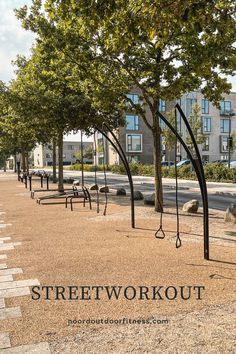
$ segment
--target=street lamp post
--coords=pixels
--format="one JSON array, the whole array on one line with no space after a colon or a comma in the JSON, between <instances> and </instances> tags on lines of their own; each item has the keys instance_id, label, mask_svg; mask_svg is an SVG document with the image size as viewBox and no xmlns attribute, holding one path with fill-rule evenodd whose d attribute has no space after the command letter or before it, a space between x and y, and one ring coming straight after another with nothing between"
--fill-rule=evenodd
<instances>
[{"instance_id":1,"label":"street lamp post","mask_svg":"<svg viewBox=\"0 0 236 354\"><path fill-rule=\"evenodd\" d=\"M233 144L231 134L231 117L235 115L235 114L231 112L229 115L229 128L228 143L227 142L228 148L228 168L230 168L231 158L231 149Z\"/></svg>"}]
</instances>

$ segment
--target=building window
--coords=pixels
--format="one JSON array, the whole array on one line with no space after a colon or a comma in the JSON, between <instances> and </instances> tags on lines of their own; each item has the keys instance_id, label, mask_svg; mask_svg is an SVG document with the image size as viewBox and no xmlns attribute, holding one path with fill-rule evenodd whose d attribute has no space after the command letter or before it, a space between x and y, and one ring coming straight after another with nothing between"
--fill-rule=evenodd
<instances>
[{"instance_id":1,"label":"building window","mask_svg":"<svg viewBox=\"0 0 236 354\"><path fill-rule=\"evenodd\" d=\"M125 96L135 104L138 104L139 102L139 96L136 94L128 94ZM130 103L129 100L128 103Z\"/></svg>"},{"instance_id":2,"label":"building window","mask_svg":"<svg viewBox=\"0 0 236 354\"><path fill-rule=\"evenodd\" d=\"M50 153L46 153L46 158L49 159L52 157Z\"/></svg>"},{"instance_id":3,"label":"building window","mask_svg":"<svg viewBox=\"0 0 236 354\"><path fill-rule=\"evenodd\" d=\"M228 137L226 136L220 136L220 151L221 153L228 152Z\"/></svg>"},{"instance_id":4,"label":"building window","mask_svg":"<svg viewBox=\"0 0 236 354\"><path fill-rule=\"evenodd\" d=\"M210 133L211 131L211 117L202 117L202 129L203 133Z\"/></svg>"},{"instance_id":5,"label":"building window","mask_svg":"<svg viewBox=\"0 0 236 354\"><path fill-rule=\"evenodd\" d=\"M186 101L186 112L187 116L188 116L193 113L193 106L197 104L197 99L187 98Z\"/></svg>"},{"instance_id":6,"label":"building window","mask_svg":"<svg viewBox=\"0 0 236 354\"><path fill-rule=\"evenodd\" d=\"M67 145L67 150L74 150L74 145Z\"/></svg>"},{"instance_id":7,"label":"building window","mask_svg":"<svg viewBox=\"0 0 236 354\"><path fill-rule=\"evenodd\" d=\"M126 118L126 129L129 130L139 130L139 117L136 115L128 115L127 113Z\"/></svg>"},{"instance_id":8,"label":"building window","mask_svg":"<svg viewBox=\"0 0 236 354\"><path fill-rule=\"evenodd\" d=\"M223 115L230 115L231 111L231 101L221 101L220 104L220 114Z\"/></svg>"},{"instance_id":9,"label":"building window","mask_svg":"<svg viewBox=\"0 0 236 354\"><path fill-rule=\"evenodd\" d=\"M223 133L229 133L230 125L229 119L221 119L220 122L220 132Z\"/></svg>"},{"instance_id":10,"label":"building window","mask_svg":"<svg viewBox=\"0 0 236 354\"><path fill-rule=\"evenodd\" d=\"M202 114L209 114L209 101L206 99L202 99Z\"/></svg>"},{"instance_id":11,"label":"building window","mask_svg":"<svg viewBox=\"0 0 236 354\"><path fill-rule=\"evenodd\" d=\"M140 134L127 134L127 151L130 152L142 152L142 135Z\"/></svg>"},{"instance_id":12,"label":"building window","mask_svg":"<svg viewBox=\"0 0 236 354\"><path fill-rule=\"evenodd\" d=\"M202 146L202 151L209 151L209 137L206 137L205 141Z\"/></svg>"},{"instance_id":13,"label":"building window","mask_svg":"<svg viewBox=\"0 0 236 354\"><path fill-rule=\"evenodd\" d=\"M161 99L159 101L159 111L161 112L165 112L166 110L166 101Z\"/></svg>"},{"instance_id":14,"label":"building window","mask_svg":"<svg viewBox=\"0 0 236 354\"><path fill-rule=\"evenodd\" d=\"M139 156L135 155L128 155L127 158L129 163L139 163Z\"/></svg>"}]
</instances>

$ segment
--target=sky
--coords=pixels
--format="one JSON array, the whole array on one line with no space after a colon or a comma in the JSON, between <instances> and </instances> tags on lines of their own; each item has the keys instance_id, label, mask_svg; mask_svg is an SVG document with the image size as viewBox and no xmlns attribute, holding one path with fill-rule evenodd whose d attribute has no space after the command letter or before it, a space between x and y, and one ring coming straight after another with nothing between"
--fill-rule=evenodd
<instances>
[{"instance_id":1,"label":"sky","mask_svg":"<svg viewBox=\"0 0 236 354\"><path fill-rule=\"evenodd\" d=\"M16 18L13 10L16 8L20 8L24 5L30 5L32 0L0 0L0 66L0 80L7 82L14 78L14 68L11 62L16 59L17 54L21 54L26 56L30 56L30 49L32 44L34 40L34 35L30 31L26 31L23 29L21 27L20 21ZM236 92L236 77L229 77L229 80L232 84L232 91ZM75 137L71 135L68 137L66 137L66 140L78 140L78 136L77 133Z\"/></svg>"}]
</instances>

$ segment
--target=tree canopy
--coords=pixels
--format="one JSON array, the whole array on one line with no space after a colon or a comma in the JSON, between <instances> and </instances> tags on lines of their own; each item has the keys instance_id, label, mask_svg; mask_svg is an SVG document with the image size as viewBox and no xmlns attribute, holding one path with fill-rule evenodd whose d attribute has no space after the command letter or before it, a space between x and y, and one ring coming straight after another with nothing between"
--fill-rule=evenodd
<instances>
[{"instance_id":1,"label":"tree canopy","mask_svg":"<svg viewBox=\"0 0 236 354\"><path fill-rule=\"evenodd\" d=\"M53 46L57 53L65 59L71 69L71 78L75 87L79 86L91 102L92 107L98 112L104 110L109 115L125 108L126 95L133 86L140 91L140 103L129 102L133 109L144 121L153 134L153 152L155 168L156 210L162 210L161 161L161 146L160 142L161 132L156 114L160 100L176 100L185 93L200 88L205 96L217 105L223 93L229 92L231 86L222 75L233 75L236 67L236 49L234 44L236 40L235 20L236 4L234 0L154 0L129 0L106 0L87 1L81 0L46 0L43 13L41 0L34 0L30 11L25 7L17 11L17 15L21 20L24 27L37 33L37 39L46 54L49 47ZM151 114L151 119L147 117L147 109Z\"/></svg>"}]
</instances>

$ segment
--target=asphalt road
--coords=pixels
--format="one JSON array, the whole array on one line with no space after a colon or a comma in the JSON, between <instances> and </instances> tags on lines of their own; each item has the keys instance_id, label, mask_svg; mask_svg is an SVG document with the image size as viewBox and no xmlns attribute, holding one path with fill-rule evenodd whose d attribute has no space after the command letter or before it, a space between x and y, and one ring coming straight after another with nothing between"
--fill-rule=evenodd
<instances>
[{"instance_id":1,"label":"asphalt road","mask_svg":"<svg viewBox=\"0 0 236 354\"><path fill-rule=\"evenodd\" d=\"M218 210L225 211L230 204L231 203L236 202L236 196L228 195L220 195L216 193L209 193L208 196L209 204L209 208ZM179 204L181 206L186 202L192 199L196 199L200 201L200 206L202 205L201 200L201 193L194 188L194 190L191 188L184 188L180 186L180 188L178 192ZM151 194L154 190L154 184L149 181L151 179L147 178L133 177L134 189L140 191L144 194ZM119 187L124 188L129 192L129 185L127 176L119 175L113 175L109 173L107 176L107 183L110 188L117 188ZM164 184L164 199L168 201L175 202L175 189L172 185ZM85 174L85 183L90 184L94 184L94 174ZM104 184L104 177L103 173L97 173L97 184L103 186ZM69 172L65 172L65 176L71 176L80 178L80 172L73 173ZM220 192L220 185L219 190Z\"/></svg>"}]
</instances>

